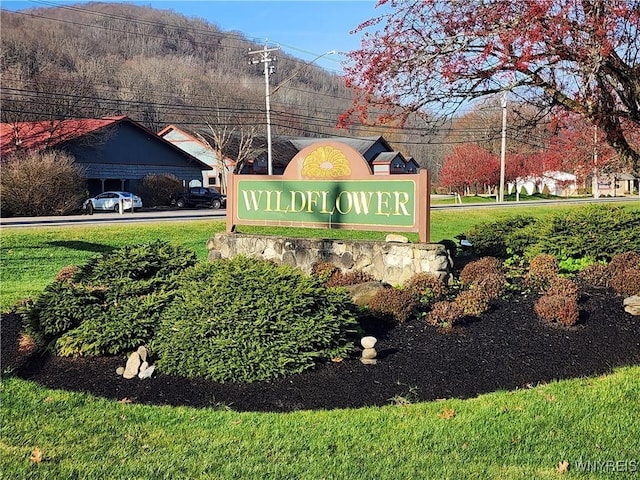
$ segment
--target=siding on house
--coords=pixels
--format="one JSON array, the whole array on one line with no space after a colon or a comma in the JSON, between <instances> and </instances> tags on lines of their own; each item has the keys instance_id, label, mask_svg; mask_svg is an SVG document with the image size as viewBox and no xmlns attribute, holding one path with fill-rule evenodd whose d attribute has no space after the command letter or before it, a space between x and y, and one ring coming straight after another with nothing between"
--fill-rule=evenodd
<instances>
[{"instance_id":1,"label":"siding on house","mask_svg":"<svg viewBox=\"0 0 640 480\"><path fill-rule=\"evenodd\" d=\"M1 130L3 155L14 153L20 150L39 150L54 148L69 152L85 170L85 175L88 181L89 192L92 196L103 191L121 189L136 192L136 186L143 177L150 174L172 174L187 184L194 179L202 179L202 170L211 170L209 166L188 153L181 150L138 123L124 116L99 119L77 119L42 122L24 122L13 124L2 124Z\"/></svg>"}]
</instances>

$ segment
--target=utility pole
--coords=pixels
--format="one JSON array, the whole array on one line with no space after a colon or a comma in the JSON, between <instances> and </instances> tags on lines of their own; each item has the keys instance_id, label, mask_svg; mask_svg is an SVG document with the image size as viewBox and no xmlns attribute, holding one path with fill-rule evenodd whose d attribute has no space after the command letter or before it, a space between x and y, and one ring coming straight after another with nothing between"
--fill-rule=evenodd
<instances>
[{"instance_id":1,"label":"utility pole","mask_svg":"<svg viewBox=\"0 0 640 480\"><path fill-rule=\"evenodd\" d=\"M271 57L271 53L279 50L279 47L268 48L265 43L264 49L255 51L249 51L248 55L259 55L259 58L251 60L250 64L264 63L265 89L266 118L267 124L267 150L268 174L269 176L273 175L272 145L271 136L270 103L269 73L273 73L273 66L268 65L272 62L276 60L276 57Z\"/></svg>"},{"instance_id":2,"label":"utility pole","mask_svg":"<svg viewBox=\"0 0 640 480\"><path fill-rule=\"evenodd\" d=\"M502 126L501 145L500 168L500 183L498 200L499 204L504 202L505 175L506 151L506 138L507 116L507 92L505 92L502 99ZM517 190L517 183L516 188Z\"/></svg>"},{"instance_id":3,"label":"utility pole","mask_svg":"<svg viewBox=\"0 0 640 480\"><path fill-rule=\"evenodd\" d=\"M598 127L594 125L594 138L593 161L593 165L594 165L593 169L592 192L594 200L599 198L599 193L598 170L598 139L597 137Z\"/></svg>"}]
</instances>

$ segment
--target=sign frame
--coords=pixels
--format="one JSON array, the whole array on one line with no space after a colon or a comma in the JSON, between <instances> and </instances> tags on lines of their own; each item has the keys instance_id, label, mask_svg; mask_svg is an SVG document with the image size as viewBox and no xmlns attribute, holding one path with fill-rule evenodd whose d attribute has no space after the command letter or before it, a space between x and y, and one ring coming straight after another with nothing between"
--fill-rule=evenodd
<instances>
[{"instance_id":1,"label":"sign frame","mask_svg":"<svg viewBox=\"0 0 640 480\"><path fill-rule=\"evenodd\" d=\"M393 232L417 232L421 243L429 243L430 218L429 171L421 170L415 174L373 175L368 163L360 153L348 145L337 141L318 141L301 150L290 162L283 175L254 175L230 174L228 183L226 229L228 233L234 232L236 225L245 225L348 229Z\"/></svg>"}]
</instances>

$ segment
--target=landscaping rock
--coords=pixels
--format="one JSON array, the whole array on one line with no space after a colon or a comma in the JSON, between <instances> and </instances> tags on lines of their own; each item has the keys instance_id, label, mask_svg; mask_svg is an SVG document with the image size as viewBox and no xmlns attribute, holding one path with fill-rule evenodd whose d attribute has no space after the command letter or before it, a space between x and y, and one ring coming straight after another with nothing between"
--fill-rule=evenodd
<instances>
[{"instance_id":1,"label":"landscaping rock","mask_svg":"<svg viewBox=\"0 0 640 480\"><path fill-rule=\"evenodd\" d=\"M385 238L386 243L387 242L398 243L409 243L409 241L407 237L397 234L388 234Z\"/></svg>"},{"instance_id":2,"label":"landscaping rock","mask_svg":"<svg viewBox=\"0 0 640 480\"><path fill-rule=\"evenodd\" d=\"M377 343L377 339L375 337L371 336L366 336L361 339L361 344L364 349L373 349L376 343Z\"/></svg>"},{"instance_id":3,"label":"landscaping rock","mask_svg":"<svg viewBox=\"0 0 640 480\"><path fill-rule=\"evenodd\" d=\"M635 296L628 297L624 299L623 303L626 312L632 315L636 316L640 316L640 296L634 295Z\"/></svg>"},{"instance_id":4,"label":"landscaping rock","mask_svg":"<svg viewBox=\"0 0 640 480\"><path fill-rule=\"evenodd\" d=\"M139 378L142 379L150 378L152 375L155 369L155 365L151 365L143 370L141 369L138 375Z\"/></svg>"},{"instance_id":5,"label":"landscaping rock","mask_svg":"<svg viewBox=\"0 0 640 480\"><path fill-rule=\"evenodd\" d=\"M131 379L138 375L139 370L141 363L140 355L136 351L129 356L127 361L123 375L124 379Z\"/></svg>"},{"instance_id":6,"label":"landscaping rock","mask_svg":"<svg viewBox=\"0 0 640 480\"><path fill-rule=\"evenodd\" d=\"M377 343L377 339L372 336L366 336L361 339L361 344L363 348L362 354L360 359L363 364L369 364L369 365L377 363L376 356L377 358L377 352L374 347Z\"/></svg>"},{"instance_id":7,"label":"landscaping rock","mask_svg":"<svg viewBox=\"0 0 640 480\"><path fill-rule=\"evenodd\" d=\"M137 351L138 355L139 355L142 362L146 362L147 360L148 351L147 351L146 347L142 346L140 346Z\"/></svg>"},{"instance_id":8,"label":"landscaping rock","mask_svg":"<svg viewBox=\"0 0 640 480\"><path fill-rule=\"evenodd\" d=\"M362 358L365 359L372 359L376 358L377 354L377 351L373 348L367 348L363 350L362 354Z\"/></svg>"},{"instance_id":9,"label":"landscaping rock","mask_svg":"<svg viewBox=\"0 0 640 480\"><path fill-rule=\"evenodd\" d=\"M116 374L120 376L122 376L124 374L125 368L123 367L118 367L116 370Z\"/></svg>"},{"instance_id":10,"label":"landscaping rock","mask_svg":"<svg viewBox=\"0 0 640 480\"><path fill-rule=\"evenodd\" d=\"M363 283L354 285L350 285L346 287L351 297L353 303L359 306L367 306L375 294L380 290L387 288L382 282L376 281L370 281Z\"/></svg>"}]
</instances>

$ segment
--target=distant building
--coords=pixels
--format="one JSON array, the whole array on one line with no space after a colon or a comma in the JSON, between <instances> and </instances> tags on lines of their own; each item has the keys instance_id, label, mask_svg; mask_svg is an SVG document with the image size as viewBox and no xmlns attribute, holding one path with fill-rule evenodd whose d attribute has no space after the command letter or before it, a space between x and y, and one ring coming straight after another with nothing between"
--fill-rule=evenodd
<instances>
[{"instance_id":1,"label":"distant building","mask_svg":"<svg viewBox=\"0 0 640 480\"><path fill-rule=\"evenodd\" d=\"M73 156L78 164L84 168L90 194L94 195L109 190L123 190L136 192L138 182L148 174L173 174L186 185L194 179L202 178L202 170L210 170L209 166L190 154L176 147L142 125L124 116L97 119L76 119L7 123L0 124L0 154L4 158L21 151L40 151L48 149L62 150Z\"/></svg>"},{"instance_id":2,"label":"distant building","mask_svg":"<svg viewBox=\"0 0 640 480\"><path fill-rule=\"evenodd\" d=\"M168 125L157 134L159 136L184 151L206 164L210 168L202 170L200 179L192 181L190 186L196 186L213 187L222 192L226 191L226 177L228 173L233 171L236 165L236 160L227 156L221 159L212 145L214 141L205 132L199 133L192 130L174 125Z\"/></svg>"},{"instance_id":3,"label":"distant building","mask_svg":"<svg viewBox=\"0 0 640 480\"><path fill-rule=\"evenodd\" d=\"M577 176L571 173L556 171L543 172L542 176L530 176L517 179L517 182L508 182L508 195L515 191L521 194L524 192L528 195L532 195L536 193L540 193L547 192L551 195L558 196L570 196L576 194L577 190Z\"/></svg>"},{"instance_id":4,"label":"distant building","mask_svg":"<svg viewBox=\"0 0 640 480\"><path fill-rule=\"evenodd\" d=\"M401 152L395 151L381 135L374 137L351 138L341 137L277 137L272 144L272 153L273 173L277 175L282 174L289 163L297 153L306 147L321 140L333 140L349 145L361 154L369 164L373 174L381 175L415 173L420 169L419 164L412 158L405 158ZM267 152L263 151L252 160L248 161L240 168L239 173L248 174L266 174L268 170Z\"/></svg>"}]
</instances>

